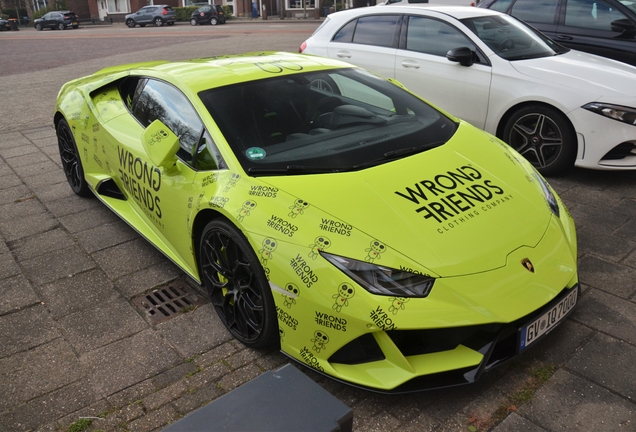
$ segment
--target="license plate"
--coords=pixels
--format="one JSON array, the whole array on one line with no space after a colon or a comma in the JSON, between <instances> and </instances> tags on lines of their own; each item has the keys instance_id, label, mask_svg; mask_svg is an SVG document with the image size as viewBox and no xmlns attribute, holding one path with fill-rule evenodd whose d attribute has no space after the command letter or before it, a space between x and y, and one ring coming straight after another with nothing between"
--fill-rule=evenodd
<instances>
[{"instance_id":1,"label":"license plate","mask_svg":"<svg viewBox=\"0 0 636 432\"><path fill-rule=\"evenodd\" d=\"M578 297L578 287L573 289L562 299L541 316L520 329L520 334L519 351L523 350L556 327L573 308L576 305Z\"/></svg>"},{"instance_id":2,"label":"license plate","mask_svg":"<svg viewBox=\"0 0 636 432\"><path fill-rule=\"evenodd\" d=\"M78 22L73 22L72 25L78 25Z\"/></svg>"}]
</instances>

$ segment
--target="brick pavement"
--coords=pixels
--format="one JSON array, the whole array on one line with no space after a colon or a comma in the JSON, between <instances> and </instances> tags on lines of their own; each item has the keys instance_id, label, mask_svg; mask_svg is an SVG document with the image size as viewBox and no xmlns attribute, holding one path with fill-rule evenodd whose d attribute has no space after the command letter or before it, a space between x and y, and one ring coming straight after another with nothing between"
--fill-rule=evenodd
<instances>
[{"instance_id":1,"label":"brick pavement","mask_svg":"<svg viewBox=\"0 0 636 432\"><path fill-rule=\"evenodd\" d=\"M133 297L169 281L185 279L181 272L96 200L74 197L61 171L54 130L46 124L12 128L3 117L0 138L0 380L0 431L33 430L65 430L82 416L93 420L89 430L120 431L155 431L268 370L275 369L288 361L281 353L247 349L234 341L222 326L209 304L160 324L153 324L129 302ZM523 356L487 375L477 385L401 396L380 395L345 386L308 370L302 370L353 409L355 431L467 431L472 426L478 430L511 431L628 431L636 428L636 290L636 173L575 170L572 174L551 181L568 206L578 227L580 276L585 291L575 312L554 332ZM64 69L49 71L63 77Z\"/></svg>"}]
</instances>

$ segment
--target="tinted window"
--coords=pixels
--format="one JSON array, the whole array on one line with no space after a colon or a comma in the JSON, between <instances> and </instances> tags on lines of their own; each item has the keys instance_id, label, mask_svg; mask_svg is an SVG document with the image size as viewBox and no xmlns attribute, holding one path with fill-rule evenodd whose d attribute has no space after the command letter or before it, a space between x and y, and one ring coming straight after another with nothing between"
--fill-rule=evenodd
<instances>
[{"instance_id":1,"label":"tinted window","mask_svg":"<svg viewBox=\"0 0 636 432\"><path fill-rule=\"evenodd\" d=\"M490 9L502 12L505 12L508 8L512 1L513 0L499 0L494 3L490 6L489 7Z\"/></svg>"},{"instance_id":2,"label":"tinted window","mask_svg":"<svg viewBox=\"0 0 636 432\"><path fill-rule=\"evenodd\" d=\"M626 19L626 16L606 3L601 1L585 0L568 0L566 8L565 24L569 26L579 27L598 30L612 31L611 22L615 20Z\"/></svg>"},{"instance_id":3,"label":"tinted window","mask_svg":"<svg viewBox=\"0 0 636 432\"><path fill-rule=\"evenodd\" d=\"M460 31L448 24L437 20L428 18L411 16L409 17L406 44L406 49L423 53L441 56L445 56L449 50L460 47L469 47L474 50L476 49L470 40L465 37Z\"/></svg>"},{"instance_id":4,"label":"tinted window","mask_svg":"<svg viewBox=\"0 0 636 432\"><path fill-rule=\"evenodd\" d=\"M358 20L354 20L345 25L341 30L337 32L333 39L334 42L340 42L347 43L352 42L355 29Z\"/></svg>"},{"instance_id":5,"label":"tinted window","mask_svg":"<svg viewBox=\"0 0 636 432\"><path fill-rule=\"evenodd\" d=\"M353 41L354 43L371 45L389 47L393 46L393 42L400 16L394 15L378 15L372 16L362 17L358 19L358 23L355 30Z\"/></svg>"},{"instance_id":6,"label":"tinted window","mask_svg":"<svg viewBox=\"0 0 636 432\"><path fill-rule=\"evenodd\" d=\"M526 22L543 23L551 24L554 23L556 9L558 0L518 0L513 6L511 13L514 16Z\"/></svg>"},{"instance_id":7,"label":"tinted window","mask_svg":"<svg viewBox=\"0 0 636 432\"><path fill-rule=\"evenodd\" d=\"M456 124L417 97L377 76L357 68L348 68L321 72L302 73L227 86L200 92L200 96L243 168L252 175L262 175L287 173L300 174L357 170L391 161L409 154L421 152L444 144L455 132Z\"/></svg>"}]
</instances>

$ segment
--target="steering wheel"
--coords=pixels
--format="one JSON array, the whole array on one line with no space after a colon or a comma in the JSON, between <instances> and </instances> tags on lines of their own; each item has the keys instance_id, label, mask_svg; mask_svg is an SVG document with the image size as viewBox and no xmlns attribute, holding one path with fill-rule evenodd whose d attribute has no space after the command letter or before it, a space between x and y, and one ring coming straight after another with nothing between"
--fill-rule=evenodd
<instances>
[{"instance_id":1,"label":"steering wheel","mask_svg":"<svg viewBox=\"0 0 636 432\"><path fill-rule=\"evenodd\" d=\"M312 107L311 111L307 114L306 119L306 123L309 129L317 127L323 127L316 122L322 114L333 111L334 108L343 104L342 100L338 97L330 96L331 97L326 97L320 100Z\"/></svg>"},{"instance_id":2,"label":"steering wheel","mask_svg":"<svg viewBox=\"0 0 636 432\"><path fill-rule=\"evenodd\" d=\"M498 49L500 51L504 51L515 48L515 43L514 39L510 38L506 38L499 44Z\"/></svg>"}]
</instances>

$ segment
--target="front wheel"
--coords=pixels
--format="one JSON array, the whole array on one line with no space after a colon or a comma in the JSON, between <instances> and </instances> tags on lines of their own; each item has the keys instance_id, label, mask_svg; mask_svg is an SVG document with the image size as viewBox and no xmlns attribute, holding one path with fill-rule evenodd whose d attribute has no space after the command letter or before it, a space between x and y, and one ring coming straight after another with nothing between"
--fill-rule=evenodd
<instances>
[{"instance_id":1,"label":"front wheel","mask_svg":"<svg viewBox=\"0 0 636 432\"><path fill-rule=\"evenodd\" d=\"M198 21L194 18L193 17L190 21L190 23L192 26L196 26L198 23Z\"/></svg>"},{"instance_id":2,"label":"front wheel","mask_svg":"<svg viewBox=\"0 0 636 432\"><path fill-rule=\"evenodd\" d=\"M127 27L132 28L136 27L135 26L135 23L133 19L127 19L125 23Z\"/></svg>"},{"instance_id":3,"label":"front wheel","mask_svg":"<svg viewBox=\"0 0 636 432\"><path fill-rule=\"evenodd\" d=\"M261 265L254 251L247 240L237 228L225 219L217 219L208 223L202 233L199 243L198 257L200 277L221 320L233 336L246 346L256 348L273 347L279 345L279 337L276 312L268 281Z\"/></svg>"},{"instance_id":4,"label":"front wheel","mask_svg":"<svg viewBox=\"0 0 636 432\"><path fill-rule=\"evenodd\" d=\"M542 175L552 175L563 174L573 167L577 151L576 133L568 119L559 111L552 107L539 105L529 105L514 112L505 124L502 139L528 160Z\"/></svg>"},{"instance_id":5,"label":"front wheel","mask_svg":"<svg viewBox=\"0 0 636 432\"><path fill-rule=\"evenodd\" d=\"M69 184L74 193L80 196L85 197L93 196L85 179L82 165L78 150L70 127L65 119L61 119L58 124L56 131L60 156L63 169Z\"/></svg>"},{"instance_id":6,"label":"front wheel","mask_svg":"<svg viewBox=\"0 0 636 432\"><path fill-rule=\"evenodd\" d=\"M42 31L42 28L41 23L40 25L39 23L35 25L36 30L38 31Z\"/></svg>"},{"instance_id":7,"label":"front wheel","mask_svg":"<svg viewBox=\"0 0 636 432\"><path fill-rule=\"evenodd\" d=\"M154 25L157 27L159 27L163 26L163 20L161 18L157 17L154 21Z\"/></svg>"}]
</instances>

